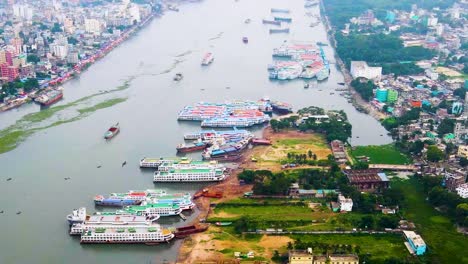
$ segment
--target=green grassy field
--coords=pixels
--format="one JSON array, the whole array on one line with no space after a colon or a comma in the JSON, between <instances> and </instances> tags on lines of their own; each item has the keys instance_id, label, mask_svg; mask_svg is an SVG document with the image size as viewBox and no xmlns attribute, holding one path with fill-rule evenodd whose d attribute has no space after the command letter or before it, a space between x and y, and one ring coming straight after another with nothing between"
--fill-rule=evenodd
<instances>
[{"instance_id":1,"label":"green grassy field","mask_svg":"<svg viewBox=\"0 0 468 264\"><path fill-rule=\"evenodd\" d=\"M238 198L225 203L220 204L214 209L214 213L210 215L208 221L213 222L221 221L226 222L238 220L240 217L245 216L258 223L258 228L265 228L271 226L281 227L291 231L315 231L322 230L326 231L339 229L350 230L354 227L349 219L362 217L362 215L353 213L344 215L332 212L327 206L322 206L312 209L305 205L298 205L299 200L277 199L270 199L260 200L254 199Z\"/></svg>"},{"instance_id":2,"label":"green grassy field","mask_svg":"<svg viewBox=\"0 0 468 264\"><path fill-rule=\"evenodd\" d=\"M369 163L374 164L401 164L410 163L411 161L406 155L397 150L393 144L387 144L389 145L373 146L359 146L355 147L351 152L354 158L361 156L366 156L370 158Z\"/></svg>"},{"instance_id":3,"label":"green grassy field","mask_svg":"<svg viewBox=\"0 0 468 264\"><path fill-rule=\"evenodd\" d=\"M403 259L410 256L404 245L404 241L401 235L395 234L375 234L371 235L367 234L325 234L321 235L315 234L313 235L291 235L291 238L307 243L320 243L332 245L345 245L360 246L360 254L367 254L372 260L383 260L392 257ZM316 253L322 253L321 251Z\"/></svg>"},{"instance_id":4,"label":"green grassy field","mask_svg":"<svg viewBox=\"0 0 468 264\"><path fill-rule=\"evenodd\" d=\"M397 188L402 190L405 196L406 201L403 210L403 215L408 219L412 221L416 224L418 231L426 243L428 248L427 263L468 263L468 254L462 252L468 248L468 238L457 232L452 222L446 217L434 209L425 200L425 196L423 192L422 185L414 178L409 180L392 182L393 188Z\"/></svg>"},{"instance_id":5,"label":"green grassy field","mask_svg":"<svg viewBox=\"0 0 468 264\"><path fill-rule=\"evenodd\" d=\"M314 136L310 138L306 139L299 138L295 138L279 139L275 145L282 145L290 147L293 147L300 144L314 145L320 147L328 148L328 145L324 137L325 136L314 134Z\"/></svg>"}]
</instances>

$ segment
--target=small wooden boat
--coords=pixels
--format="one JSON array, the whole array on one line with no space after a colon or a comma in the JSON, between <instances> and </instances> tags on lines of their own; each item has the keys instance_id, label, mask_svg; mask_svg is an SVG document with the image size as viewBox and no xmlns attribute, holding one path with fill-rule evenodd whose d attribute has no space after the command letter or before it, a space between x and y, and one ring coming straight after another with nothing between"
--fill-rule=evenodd
<instances>
[{"instance_id":1,"label":"small wooden boat","mask_svg":"<svg viewBox=\"0 0 468 264\"><path fill-rule=\"evenodd\" d=\"M228 226L232 224L232 222L216 222L215 224L218 226Z\"/></svg>"},{"instance_id":2,"label":"small wooden boat","mask_svg":"<svg viewBox=\"0 0 468 264\"><path fill-rule=\"evenodd\" d=\"M110 139L112 138L120 132L120 130L119 123L116 123L116 124L112 126L108 129L104 135L105 140L106 139Z\"/></svg>"}]
</instances>

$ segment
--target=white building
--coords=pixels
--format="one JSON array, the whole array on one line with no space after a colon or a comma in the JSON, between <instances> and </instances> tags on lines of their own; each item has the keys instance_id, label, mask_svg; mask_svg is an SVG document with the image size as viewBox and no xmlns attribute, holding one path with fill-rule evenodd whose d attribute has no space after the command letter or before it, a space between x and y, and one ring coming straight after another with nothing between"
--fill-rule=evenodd
<instances>
[{"instance_id":1,"label":"white building","mask_svg":"<svg viewBox=\"0 0 468 264\"><path fill-rule=\"evenodd\" d=\"M427 22L427 26L430 27L434 27L436 26L438 22L438 18L433 16L432 16L428 18Z\"/></svg>"},{"instance_id":2,"label":"white building","mask_svg":"<svg viewBox=\"0 0 468 264\"><path fill-rule=\"evenodd\" d=\"M353 78L364 77L364 78L373 80L380 81L382 74L382 67L369 67L365 61L352 61L351 63L351 67L350 72Z\"/></svg>"},{"instance_id":3,"label":"white building","mask_svg":"<svg viewBox=\"0 0 468 264\"><path fill-rule=\"evenodd\" d=\"M426 76L432 80L437 80L439 78L439 74L435 71L432 69L426 69L425 72Z\"/></svg>"},{"instance_id":4,"label":"white building","mask_svg":"<svg viewBox=\"0 0 468 264\"><path fill-rule=\"evenodd\" d=\"M53 43L49 45L50 51L55 57L63 59L67 57L68 53L68 45L60 44L57 43Z\"/></svg>"},{"instance_id":5,"label":"white building","mask_svg":"<svg viewBox=\"0 0 468 264\"><path fill-rule=\"evenodd\" d=\"M27 20L31 20L33 16L33 9L27 5L23 4L15 4L12 6L13 10L13 14L15 17L19 17Z\"/></svg>"},{"instance_id":6,"label":"white building","mask_svg":"<svg viewBox=\"0 0 468 264\"><path fill-rule=\"evenodd\" d=\"M132 24L135 20L137 23L141 22L140 10L139 9L138 5L134 4L133 4L129 7L128 11L131 18Z\"/></svg>"},{"instance_id":7,"label":"white building","mask_svg":"<svg viewBox=\"0 0 468 264\"><path fill-rule=\"evenodd\" d=\"M85 31L88 33L100 34L102 29L100 21L96 19L85 19L84 22L85 27Z\"/></svg>"},{"instance_id":8,"label":"white building","mask_svg":"<svg viewBox=\"0 0 468 264\"><path fill-rule=\"evenodd\" d=\"M439 22L436 26L436 33L439 37L440 36L444 33L444 25L440 23Z\"/></svg>"},{"instance_id":9,"label":"white building","mask_svg":"<svg viewBox=\"0 0 468 264\"><path fill-rule=\"evenodd\" d=\"M352 199L350 198L345 198L343 195L339 194L338 197L338 202L340 206L340 211L344 211L348 212L352 211L353 203Z\"/></svg>"},{"instance_id":10,"label":"white building","mask_svg":"<svg viewBox=\"0 0 468 264\"><path fill-rule=\"evenodd\" d=\"M466 183L461 185L456 188L456 191L459 196L463 198L468 198L468 183Z\"/></svg>"}]
</instances>

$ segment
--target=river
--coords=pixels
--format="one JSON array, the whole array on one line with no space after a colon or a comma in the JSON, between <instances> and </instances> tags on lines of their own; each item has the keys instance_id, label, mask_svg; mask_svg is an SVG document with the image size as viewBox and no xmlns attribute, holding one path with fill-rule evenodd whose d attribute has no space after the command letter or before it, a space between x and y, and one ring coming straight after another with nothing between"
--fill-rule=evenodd
<instances>
[{"instance_id":1,"label":"river","mask_svg":"<svg viewBox=\"0 0 468 264\"><path fill-rule=\"evenodd\" d=\"M236 1L232 0L208 0L203 2L180 5L180 12L169 12L151 22L143 29L75 79L64 84L65 98L57 105L64 105L99 91L115 89L131 77L131 81L128 89L97 96L79 103L77 107L85 107L110 98L127 97L125 102L95 112L81 119L39 131L28 138L14 150L0 155L1 178L0 183L0 225L3 229L0 239L0 263L158 263L175 260L180 241L153 247L141 245L79 245L79 239L68 237L65 216L74 208L86 206L93 211L93 195L137 189L158 188L193 192L202 186L197 184L152 184L152 171L140 171L137 161L144 156L174 156L176 144L181 142L183 133L199 129L196 123L181 123L176 120L178 111L185 105L200 101L223 101L229 99L258 99L266 96L291 103L296 110L302 107L313 105L329 109L344 109L353 127L352 145L385 144L391 142L383 127L371 117L358 112L334 90L344 78L333 64L330 78L314 88L304 89L302 81L280 82L268 80L266 67L271 61L272 49L282 44L284 40L328 42L323 24L310 29L311 18L306 15L302 0L288 1L287 8L291 9L293 21L290 34L269 34L267 25L261 24L261 18L270 17L270 7L284 8L286 2L279 0ZM0 115L0 127L4 128L14 123L24 115L39 110L38 105L30 104ZM117 121L121 124L122 132L109 143L101 138L106 129ZM208 67L200 67L201 58L208 50L215 54L215 62ZM67 108L51 117L57 120L66 119L72 110ZM183 221L177 218L162 219L162 224L182 225ZM185 78L177 84L172 79L176 72L182 72ZM334 62L332 47L324 47L329 59ZM250 39L248 45L241 42L244 35ZM318 15L318 6L309 10ZM253 20L250 24L243 23L246 18ZM127 160L127 166L120 165Z\"/></svg>"}]
</instances>

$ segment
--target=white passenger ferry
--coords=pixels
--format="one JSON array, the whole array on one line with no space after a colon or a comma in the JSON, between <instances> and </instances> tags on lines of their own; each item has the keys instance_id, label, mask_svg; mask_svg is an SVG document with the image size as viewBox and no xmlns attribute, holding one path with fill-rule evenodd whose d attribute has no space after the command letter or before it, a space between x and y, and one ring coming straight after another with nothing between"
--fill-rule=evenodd
<instances>
[{"instance_id":1,"label":"white passenger ferry","mask_svg":"<svg viewBox=\"0 0 468 264\"><path fill-rule=\"evenodd\" d=\"M84 223L76 223L71 226L70 231L70 235L81 235L85 231L94 230L97 228L116 228L125 227L152 226L155 221L160 217L156 216L148 218L144 216L130 215L102 215L98 214L96 215L88 216Z\"/></svg>"},{"instance_id":2,"label":"white passenger ferry","mask_svg":"<svg viewBox=\"0 0 468 264\"><path fill-rule=\"evenodd\" d=\"M174 234L170 231L166 229L162 229L158 226L142 227L126 227L122 227L110 228L104 228L100 227L93 230L88 230L84 232L81 236L81 243L105 243L103 244L112 243L140 243L151 244L155 243L168 242L174 238Z\"/></svg>"},{"instance_id":3,"label":"white passenger ferry","mask_svg":"<svg viewBox=\"0 0 468 264\"><path fill-rule=\"evenodd\" d=\"M86 219L87 215L86 214L86 209L85 207L81 207L81 208L73 210L72 214L67 215L67 217L66 217L69 224L71 225L75 223L83 223Z\"/></svg>"},{"instance_id":4,"label":"white passenger ferry","mask_svg":"<svg viewBox=\"0 0 468 264\"><path fill-rule=\"evenodd\" d=\"M130 206L126 207L124 211L131 214L141 215L148 216L158 215L163 216L171 216L178 215L182 212L182 208L176 203L155 203L143 202L141 205L137 206Z\"/></svg>"},{"instance_id":5,"label":"white passenger ferry","mask_svg":"<svg viewBox=\"0 0 468 264\"><path fill-rule=\"evenodd\" d=\"M156 171L154 175L154 182L201 182L220 181L224 180L226 176L225 173L225 168L187 168L189 169L183 168L178 168L176 169L172 169L168 171Z\"/></svg>"}]
</instances>

